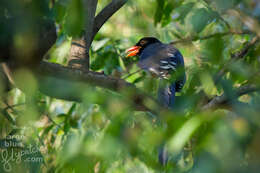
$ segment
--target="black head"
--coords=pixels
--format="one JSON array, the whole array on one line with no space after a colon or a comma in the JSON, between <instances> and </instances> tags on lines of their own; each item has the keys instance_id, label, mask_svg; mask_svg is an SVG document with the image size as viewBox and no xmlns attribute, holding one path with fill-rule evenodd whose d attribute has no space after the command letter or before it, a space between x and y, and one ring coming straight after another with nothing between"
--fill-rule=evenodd
<instances>
[{"instance_id":1,"label":"black head","mask_svg":"<svg viewBox=\"0 0 260 173\"><path fill-rule=\"evenodd\" d=\"M144 48L151 44L156 43L160 43L160 42L157 38L153 37L142 37L144 38L140 39L138 43L136 43L136 46L140 46L140 47Z\"/></svg>"},{"instance_id":2,"label":"black head","mask_svg":"<svg viewBox=\"0 0 260 173\"><path fill-rule=\"evenodd\" d=\"M135 56L136 55L140 55L142 53L143 49L149 45L156 43L161 43L157 38L153 37L144 37L138 41L135 46L132 47L125 51L128 53L127 57Z\"/></svg>"}]
</instances>

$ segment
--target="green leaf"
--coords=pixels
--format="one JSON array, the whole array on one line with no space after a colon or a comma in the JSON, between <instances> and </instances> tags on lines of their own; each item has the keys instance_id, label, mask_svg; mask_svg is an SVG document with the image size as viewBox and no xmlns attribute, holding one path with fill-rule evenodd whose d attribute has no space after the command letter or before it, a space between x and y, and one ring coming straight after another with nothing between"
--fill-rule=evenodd
<instances>
[{"instance_id":1,"label":"green leaf","mask_svg":"<svg viewBox=\"0 0 260 173\"><path fill-rule=\"evenodd\" d=\"M84 19L83 6L81 0L72 0L69 5L67 11L65 19L64 27L65 31L69 36L74 36L72 37L78 36L82 33L84 25Z\"/></svg>"},{"instance_id":2,"label":"green leaf","mask_svg":"<svg viewBox=\"0 0 260 173\"><path fill-rule=\"evenodd\" d=\"M190 138L194 132L198 129L203 122L204 121L202 117L200 116L194 116L194 117L190 119L182 125L182 127L178 130L176 134L173 135L170 139L168 143L169 151L174 153L175 155L179 153L182 149L186 143Z\"/></svg>"},{"instance_id":3,"label":"green leaf","mask_svg":"<svg viewBox=\"0 0 260 173\"><path fill-rule=\"evenodd\" d=\"M176 8L176 12L179 14L178 19L179 20L180 20L183 25L184 21L184 20L186 17L192 10L195 4L194 2L192 2L184 4L177 9Z\"/></svg>"},{"instance_id":4,"label":"green leaf","mask_svg":"<svg viewBox=\"0 0 260 173\"><path fill-rule=\"evenodd\" d=\"M225 44L222 38L222 37L217 36L217 37L212 38L208 40L204 41L203 46L204 44L203 52L210 64L220 64L222 63L224 58L223 53L224 48Z\"/></svg>"},{"instance_id":5,"label":"green leaf","mask_svg":"<svg viewBox=\"0 0 260 173\"><path fill-rule=\"evenodd\" d=\"M231 8L238 4L238 3L242 1L240 0L215 0L215 3L218 9L221 10L226 10Z\"/></svg>"},{"instance_id":6,"label":"green leaf","mask_svg":"<svg viewBox=\"0 0 260 173\"><path fill-rule=\"evenodd\" d=\"M50 124L47 128L46 126L43 132L42 136L45 137L54 126L52 123L51 126Z\"/></svg>"},{"instance_id":7,"label":"green leaf","mask_svg":"<svg viewBox=\"0 0 260 173\"><path fill-rule=\"evenodd\" d=\"M135 83L141 82L144 78L145 80L145 76L141 76L137 78L131 83L137 84Z\"/></svg>"},{"instance_id":8,"label":"green leaf","mask_svg":"<svg viewBox=\"0 0 260 173\"><path fill-rule=\"evenodd\" d=\"M63 130L66 135L69 131L71 127L70 124L70 122L65 122L64 127L63 125Z\"/></svg>"},{"instance_id":9,"label":"green leaf","mask_svg":"<svg viewBox=\"0 0 260 173\"><path fill-rule=\"evenodd\" d=\"M99 41L93 41L92 46L92 48L94 52L97 51L105 45L110 39L108 38L104 38L106 39L103 39Z\"/></svg>"},{"instance_id":10,"label":"green leaf","mask_svg":"<svg viewBox=\"0 0 260 173\"><path fill-rule=\"evenodd\" d=\"M63 20L65 16L66 12L66 6L58 2L56 4L55 2L54 9L54 14L56 21L56 22L61 23Z\"/></svg>"},{"instance_id":11,"label":"green leaf","mask_svg":"<svg viewBox=\"0 0 260 173\"><path fill-rule=\"evenodd\" d=\"M114 53L111 53L105 63L105 67L104 70L105 74L111 74L113 70L114 69L120 66L119 65L118 55Z\"/></svg>"},{"instance_id":12,"label":"green leaf","mask_svg":"<svg viewBox=\"0 0 260 173\"><path fill-rule=\"evenodd\" d=\"M154 18L154 22L155 26L162 20L164 7L166 1L164 0L157 0L157 6Z\"/></svg>"},{"instance_id":13,"label":"green leaf","mask_svg":"<svg viewBox=\"0 0 260 173\"><path fill-rule=\"evenodd\" d=\"M209 11L205 8L199 8L194 11L192 16L191 17L190 21L192 26L192 31L197 32L195 33L200 33L214 18L214 14Z\"/></svg>"},{"instance_id":14,"label":"green leaf","mask_svg":"<svg viewBox=\"0 0 260 173\"><path fill-rule=\"evenodd\" d=\"M170 23L172 18L171 17L171 12L173 11L174 7L173 3L172 2L168 2L165 6L164 11L163 9L164 13L162 20L162 27L163 27Z\"/></svg>"},{"instance_id":15,"label":"green leaf","mask_svg":"<svg viewBox=\"0 0 260 173\"><path fill-rule=\"evenodd\" d=\"M96 71L104 67L105 63L104 58L104 56L103 56L99 54L98 54L97 58L92 62L90 68L91 66L91 70Z\"/></svg>"},{"instance_id":16,"label":"green leaf","mask_svg":"<svg viewBox=\"0 0 260 173\"><path fill-rule=\"evenodd\" d=\"M1 110L0 114L2 114L11 124L15 125L16 124L15 121L9 113L5 110Z\"/></svg>"},{"instance_id":17,"label":"green leaf","mask_svg":"<svg viewBox=\"0 0 260 173\"><path fill-rule=\"evenodd\" d=\"M67 114L67 116L71 116L74 111L75 111L77 104L75 103L74 102Z\"/></svg>"}]
</instances>

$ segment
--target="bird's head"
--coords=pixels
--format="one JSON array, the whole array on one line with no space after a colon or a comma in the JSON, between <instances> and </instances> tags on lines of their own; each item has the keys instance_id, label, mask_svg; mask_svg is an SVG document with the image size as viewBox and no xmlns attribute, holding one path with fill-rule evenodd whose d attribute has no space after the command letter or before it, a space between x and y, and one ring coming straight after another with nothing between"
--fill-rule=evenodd
<instances>
[{"instance_id":1,"label":"bird's head","mask_svg":"<svg viewBox=\"0 0 260 173\"><path fill-rule=\"evenodd\" d=\"M140 55L144 48L154 43L158 43L160 42L157 38L153 37L144 37L138 41L135 46L133 46L126 50L127 56L125 57L137 56L135 55Z\"/></svg>"}]
</instances>

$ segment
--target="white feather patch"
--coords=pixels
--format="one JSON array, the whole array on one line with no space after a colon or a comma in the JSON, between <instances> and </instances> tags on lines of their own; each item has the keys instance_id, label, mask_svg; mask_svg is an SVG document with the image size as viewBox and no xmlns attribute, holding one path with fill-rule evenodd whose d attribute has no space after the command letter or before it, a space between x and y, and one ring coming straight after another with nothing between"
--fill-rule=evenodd
<instances>
[{"instance_id":1,"label":"white feather patch","mask_svg":"<svg viewBox=\"0 0 260 173\"><path fill-rule=\"evenodd\" d=\"M151 67L150 66L149 71L158 75L159 72L155 69Z\"/></svg>"},{"instance_id":2,"label":"white feather patch","mask_svg":"<svg viewBox=\"0 0 260 173\"><path fill-rule=\"evenodd\" d=\"M165 65L167 66L160 66L161 69L166 69L164 70L171 69L171 66L169 65Z\"/></svg>"},{"instance_id":3,"label":"white feather patch","mask_svg":"<svg viewBox=\"0 0 260 173\"><path fill-rule=\"evenodd\" d=\"M171 61L169 61L169 63L175 66L177 64L175 62Z\"/></svg>"},{"instance_id":4,"label":"white feather patch","mask_svg":"<svg viewBox=\"0 0 260 173\"><path fill-rule=\"evenodd\" d=\"M162 63L167 63L168 64L170 62L163 60L159 61Z\"/></svg>"}]
</instances>

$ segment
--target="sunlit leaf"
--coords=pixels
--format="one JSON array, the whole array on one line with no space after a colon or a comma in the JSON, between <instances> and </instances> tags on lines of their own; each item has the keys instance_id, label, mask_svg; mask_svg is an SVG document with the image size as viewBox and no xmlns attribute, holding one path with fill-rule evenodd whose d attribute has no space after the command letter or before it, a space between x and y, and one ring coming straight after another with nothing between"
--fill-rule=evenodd
<instances>
[{"instance_id":1,"label":"sunlit leaf","mask_svg":"<svg viewBox=\"0 0 260 173\"><path fill-rule=\"evenodd\" d=\"M105 45L109 40L109 38L104 38L106 39L103 39L99 41L94 41L92 44L93 51L97 51Z\"/></svg>"},{"instance_id":2,"label":"sunlit leaf","mask_svg":"<svg viewBox=\"0 0 260 173\"><path fill-rule=\"evenodd\" d=\"M191 136L195 131L202 123L203 121L202 117L196 116L192 118L185 123L183 125L170 139L167 145L168 145L168 147L169 151L175 153L173 154L178 154L184 146L188 140L189 140Z\"/></svg>"}]
</instances>

